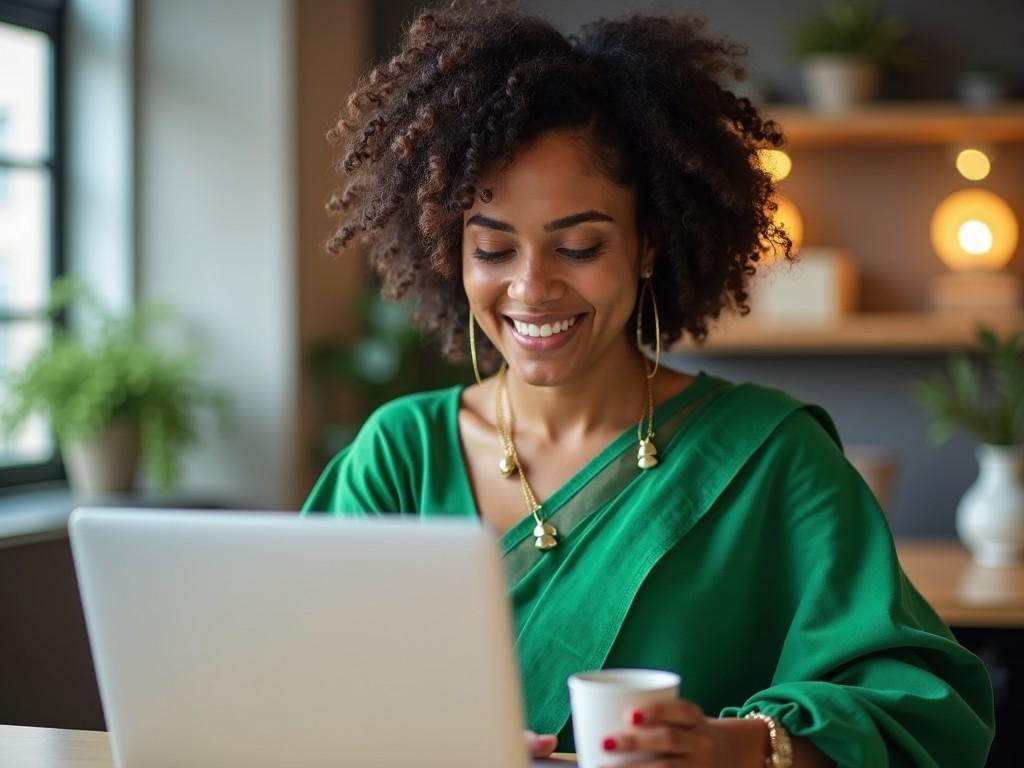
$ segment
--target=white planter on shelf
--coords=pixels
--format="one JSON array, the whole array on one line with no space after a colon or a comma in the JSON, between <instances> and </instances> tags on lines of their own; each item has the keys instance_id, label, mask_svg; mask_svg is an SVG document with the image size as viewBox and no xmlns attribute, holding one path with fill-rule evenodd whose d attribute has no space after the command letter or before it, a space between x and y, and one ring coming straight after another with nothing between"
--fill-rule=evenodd
<instances>
[{"instance_id":1,"label":"white planter on shelf","mask_svg":"<svg viewBox=\"0 0 1024 768\"><path fill-rule=\"evenodd\" d=\"M871 101L877 93L880 80L880 67L874 62L862 56L842 54L812 54L801 59L801 73L809 104L813 109L830 114L841 114L860 104Z\"/></svg>"},{"instance_id":2,"label":"white planter on shelf","mask_svg":"<svg viewBox=\"0 0 1024 768\"><path fill-rule=\"evenodd\" d=\"M990 567L1002 567L1024 562L1024 445L1006 446L984 444L977 447L979 470L978 477L965 493L957 506L956 525L958 535L979 565Z\"/></svg>"}]
</instances>

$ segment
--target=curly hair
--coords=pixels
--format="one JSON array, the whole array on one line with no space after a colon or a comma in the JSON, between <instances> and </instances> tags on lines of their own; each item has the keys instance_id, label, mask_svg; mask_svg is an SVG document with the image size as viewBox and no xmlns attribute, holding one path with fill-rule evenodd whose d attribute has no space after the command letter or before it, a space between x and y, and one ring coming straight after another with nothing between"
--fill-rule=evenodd
<instances>
[{"instance_id":1,"label":"curly hair","mask_svg":"<svg viewBox=\"0 0 1024 768\"><path fill-rule=\"evenodd\" d=\"M446 358L463 360L469 308L461 280L463 212L473 205L480 176L496 162L510 163L516 151L548 130L576 131L587 138L588 155L613 183L635 188L638 226L655 243L654 288L659 309L662 344L670 345L686 333L699 343L706 339L709 323L731 304L743 314L749 313L746 285L761 254L775 248L790 260L792 241L774 221L773 180L757 161L758 148L783 144L780 128L718 80L724 74L743 80L745 46L703 34L704 18L634 15L592 22L568 38L544 20L505 0L455 1L447 7L421 11L406 31L397 54L362 77L327 140L344 149L336 168L349 182L333 193L326 207L341 219L325 246L334 255L356 244L366 244L386 298L414 298L416 325L439 336ZM642 330L644 343L654 342L653 322Z\"/></svg>"}]
</instances>

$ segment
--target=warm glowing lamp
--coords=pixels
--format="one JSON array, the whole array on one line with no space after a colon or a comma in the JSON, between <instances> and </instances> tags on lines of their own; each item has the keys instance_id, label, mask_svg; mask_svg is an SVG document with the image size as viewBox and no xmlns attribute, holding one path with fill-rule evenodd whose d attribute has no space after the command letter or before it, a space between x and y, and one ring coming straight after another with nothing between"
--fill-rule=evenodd
<instances>
[{"instance_id":1,"label":"warm glowing lamp","mask_svg":"<svg viewBox=\"0 0 1024 768\"><path fill-rule=\"evenodd\" d=\"M770 148L763 148L758 150L758 160L762 169L771 175L772 179L776 182L783 180L790 174L792 167L792 161L789 155L785 152L781 150Z\"/></svg>"},{"instance_id":2,"label":"warm glowing lamp","mask_svg":"<svg viewBox=\"0 0 1024 768\"><path fill-rule=\"evenodd\" d=\"M801 214L795 204L789 199L781 195L776 194L773 198L778 207L774 214L773 220L776 226L783 228L792 241L792 253L796 254L801 246L803 237L803 222ZM776 263L784 255L778 245L773 245L772 250L765 254L762 263L766 266Z\"/></svg>"},{"instance_id":3,"label":"warm glowing lamp","mask_svg":"<svg viewBox=\"0 0 1024 768\"><path fill-rule=\"evenodd\" d=\"M976 148L967 148L960 151L957 155L955 163L957 169L964 178L973 181L983 180L989 175L991 168L991 160L985 152Z\"/></svg>"},{"instance_id":4,"label":"warm glowing lamp","mask_svg":"<svg viewBox=\"0 0 1024 768\"><path fill-rule=\"evenodd\" d=\"M1019 239L1018 220L1008 204L992 191L976 188L968 188L953 193L939 203L931 219L931 241L936 252L951 271L936 278L932 286L933 305L947 309L978 309L1011 307L1019 304L1021 293L1019 281L1014 275L1000 271L1014 255Z\"/></svg>"},{"instance_id":5,"label":"warm glowing lamp","mask_svg":"<svg viewBox=\"0 0 1024 768\"><path fill-rule=\"evenodd\" d=\"M982 270L999 270L1007 264L1015 252L1019 234L1018 222L1010 206L998 195L983 189L970 188L955 192L940 202L933 215L931 223L931 238L933 246L944 263L955 271Z\"/></svg>"}]
</instances>

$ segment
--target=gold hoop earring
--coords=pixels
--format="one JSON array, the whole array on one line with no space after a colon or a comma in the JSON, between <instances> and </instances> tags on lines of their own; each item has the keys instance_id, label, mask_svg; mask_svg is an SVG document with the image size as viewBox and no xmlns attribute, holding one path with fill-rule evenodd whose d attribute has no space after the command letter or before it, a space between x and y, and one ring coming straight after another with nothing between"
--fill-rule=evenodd
<instances>
[{"instance_id":1,"label":"gold hoop earring","mask_svg":"<svg viewBox=\"0 0 1024 768\"><path fill-rule=\"evenodd\" d=\"M645 296L649 294L653 310L655 331L655 356L653 368L645 374L649 380L656 376L660 363L660 322L654 290L650 280L654 270L650 267L646 267L642 273L643 282L641 286L637 310L636 333L637 346L642 349L643 345L642 335L643 321L643 307Z\"/></svg>"},{"instance_id":2,"label":"gold hoop earring","mask_svg":"<svg viewBox=\"0 0 1024 768\"><path fill-rule=\"evenodd\" d=\"M477 384L482 382L478 366L477 355L475 340L475 326L474 317L471 309L469 312L469 344L473 370Z\"/></svg>"}]
</instances>

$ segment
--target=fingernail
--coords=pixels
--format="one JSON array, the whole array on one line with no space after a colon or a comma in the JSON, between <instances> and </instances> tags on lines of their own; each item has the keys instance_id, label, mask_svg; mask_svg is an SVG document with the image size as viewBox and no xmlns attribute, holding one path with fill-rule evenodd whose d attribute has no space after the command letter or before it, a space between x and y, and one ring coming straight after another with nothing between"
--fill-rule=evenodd
<instances>
[{"instance_id":1,"label":"fingernail","mask_svg":"<svg viewBox=\"0 0 1024 768\"><path fill-rule=\"evenodd\" d=\"M632 715L632 724L642 724L645 718L643 712L639 710L633 710Z\"/></svg>"},{"instance_id":2,"label":"fingernail","mask_svg":"<svg viewBox=\"0 0 1024 768\"><path fill-rule=\"evenodd\" d=\"M604 750L609 751L613 751L616 747L616 741L613 737L608 737L603 740L602 746Z\"/></svg>"}]
</instances>

